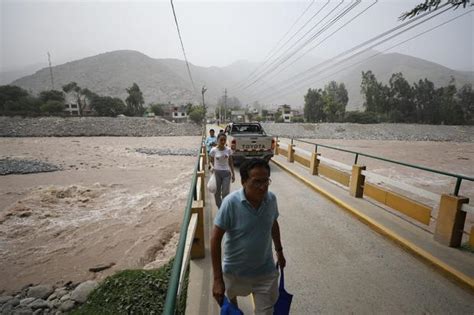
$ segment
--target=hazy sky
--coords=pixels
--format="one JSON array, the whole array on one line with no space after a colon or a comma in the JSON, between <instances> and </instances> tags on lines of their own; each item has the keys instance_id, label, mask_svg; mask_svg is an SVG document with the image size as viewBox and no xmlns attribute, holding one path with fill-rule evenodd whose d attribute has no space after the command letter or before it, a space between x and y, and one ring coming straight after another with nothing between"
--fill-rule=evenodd
<instances>
[{"instance_id":1,"label":"hazy sky","mask_svg":"<svg viewBox=\"0 0 474 315\"><path fill-rule=\"evenodd\" d=\"M47 51L51 53L53 65L109 51L124 49L136 50L154 58L174 58L183 59L182 53L169 1L70 1L66 0L46 1L0 0L0 10L1 28L0 71L10 70L33 64L47 64ZM268 53L312 1L217 1L211 2L174 0L175 7L189 62L202 66L224 66L238 60L263 61ZM458 70L474 70L474 14L472 12L452 22L392 50L430 60ZM319 57L329 58L401 23L397 18L403 12L425 0L387 1L380 0L370 9L317 48L312 54ZM391 41L391 45L473 9L466 9L459 9L445 13ZM322 35L321 39L374 2L370 0L363 0L348 16ZM293 30L297 30L307 19L325 5L327 1L315 1ZM322 17L342 1L331 0L317 17ZM349 0L343 2L340 8L350 4Z\"/></svg>"}]
</instances>

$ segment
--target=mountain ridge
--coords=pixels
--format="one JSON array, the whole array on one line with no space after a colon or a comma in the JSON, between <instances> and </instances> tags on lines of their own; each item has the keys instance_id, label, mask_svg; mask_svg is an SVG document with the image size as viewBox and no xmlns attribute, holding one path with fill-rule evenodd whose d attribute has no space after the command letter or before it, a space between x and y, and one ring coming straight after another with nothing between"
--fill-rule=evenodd
<instances>
[{"instance_id":1,"label":"mountain ridge","mask_svg":"<svg viewBox=\"0 0 474 315\"><path fill-rule=\"evenodd\" d=\"M205 95L206 103L212 107L224 93L224 88L230 88L248 77L259 64L242 60L238 60L225 67L210 66L204 67L189 63L196 91L193 91L184 61L176 58L152 58L138 51L132 50L115 50L53 66L54 83L56 89L74 80L80 86L101 95L119 97L123 99L127 97L126 88L130 87L134 82L138 84L144 95L146 103L169 103L183 104L189 102L201 102L201 88L204 84L208 89ZM324 87L330 80L345 83L349 94L348 110L361 109L363 101L360 91L361 71L372 70L378 80L387 83L392 73L401 72L410 84L424 78L434 82L437 87L446 85L453 76L458 86L474 82L474 72L454 70L427 60L398 53L390 53L379 55L340 73L321 83L311 85L312 88ZM51 88L51 81L48 67L14 81L10 84L19 86L35 94ZM306 56L299 64L284 71L264 83L271 86L298 72L321 62L321 60ZM296 107L302 107L308 85L285 95L272 104L281 104L286 103ZM250 99L244 92L235 92L231 90L229 96L234 96L250 104L256 99ZM260 104L270 104L263 98Z\"/></svg>"}]
</instances>

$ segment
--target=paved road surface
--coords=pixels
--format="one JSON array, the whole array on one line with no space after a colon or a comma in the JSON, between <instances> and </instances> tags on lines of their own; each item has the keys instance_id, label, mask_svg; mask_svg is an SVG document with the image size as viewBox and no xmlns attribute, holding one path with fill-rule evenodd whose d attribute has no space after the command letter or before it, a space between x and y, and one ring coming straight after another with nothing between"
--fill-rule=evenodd
<instances>
[{"instance_id":1,"label":"paved road surface","mask_svg":"<svg viewBox=\"0 0 474 315\"><path fill-rule=\"evenodd\" d=\"M276 193L279 203L282 240L287 261L287 266L285 274L287 290L294 295L292 314L338 313L375 313L398 314L403 313L474 314L474 295L443 276L396 245L378 234L362 223L272 164L272 182L270 190ZM240 189L240 177L236 176L236 182L232 185L232 189Z\"/></svg>"}]
</instances>

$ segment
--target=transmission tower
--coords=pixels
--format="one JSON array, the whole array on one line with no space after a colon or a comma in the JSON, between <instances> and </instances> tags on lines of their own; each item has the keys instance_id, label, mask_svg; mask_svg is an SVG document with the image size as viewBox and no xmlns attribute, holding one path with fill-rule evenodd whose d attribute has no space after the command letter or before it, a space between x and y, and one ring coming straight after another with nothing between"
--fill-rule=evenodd
<instances>
[{"instance_id":1,"label":"transmission tower","mask_svg":"<svg viewBox=\"0 0 474 315\"><path fill-rule=\"evenodd\" d=\"M48 58L49 68L50 72L50 76L52 88L53 91L54 89L54 81L52 68L51 61L51 57L49 52L47 52Z\"/></svg>"}]
</instances>

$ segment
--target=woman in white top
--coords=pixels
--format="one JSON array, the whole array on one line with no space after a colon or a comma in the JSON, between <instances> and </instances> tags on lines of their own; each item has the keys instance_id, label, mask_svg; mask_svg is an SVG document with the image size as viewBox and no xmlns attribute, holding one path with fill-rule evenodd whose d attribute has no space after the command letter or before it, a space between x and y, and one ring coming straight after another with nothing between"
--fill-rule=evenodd
<instances>
[{"instance_id":1,"label":"woman in white top","mask_svg":"<svg viewBox=\"0 0 474 315\"><path fill-rule=\"evenodd\" d=\"M229 194L230 187L230 183L235 181L234 166L233 168L232 150L226 146L226 142L227 138L224 133L220 133L217 138L217 146L213 147L209 152L210 160L216 178L217 188L215 195L215 201L218 208L220 207L223 198Z\"/></svg>"}]
</instances>

